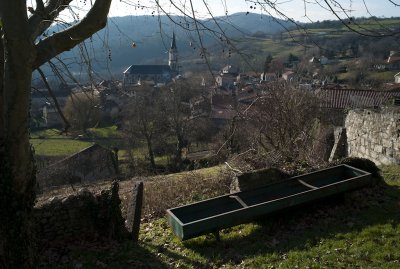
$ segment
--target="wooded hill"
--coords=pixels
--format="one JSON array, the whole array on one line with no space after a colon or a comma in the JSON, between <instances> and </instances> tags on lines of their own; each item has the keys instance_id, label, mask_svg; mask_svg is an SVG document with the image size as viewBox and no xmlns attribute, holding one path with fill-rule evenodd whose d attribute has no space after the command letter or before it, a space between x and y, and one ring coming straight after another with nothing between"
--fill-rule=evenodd
<instances>
[{"instance_id":1,"label":"wooded hill","mask_svg":"<svg viewBox=\"0 0 400 269\"><path fill-rule=\"evenodd\" d=\"M231 15L216 18L222 30L231 40L227 42L212 19L199 21L203 24L201 34L208 58L211 62L212 67L218 70L222 64L229 63L237 65L242 71L251 70L262 71L262 64L268 54L284 59L291 53L298 56L304 56L307 51L311 54L316 53L332 57L336 56L350 48L357 48L359 54L368 54L380 59L388 56L390 50L395 50L395 37L377 38L358 35L347 28L339 21L326 21L296 25L292 22L276 19L269 16L252 13L236 13ZM175 32L182 70L205 69L204 60L201 56L197 34L191 22L181 16L151 16L110 17L107 28L99 32L90 39L85 41L85 48L76 48L70 52L64 53L61 57L74 73L87 73L86 66L81 64L86 60L79 54L84 50L92 61L92 66L94 71L104 76L112 75L116 78L121 78L122 72L132 64L167 64L168 58L167 52L172 38L172 32ZM387 19L369 18L355 19L363 28L398 30L400 19L396 18ZM186 31L182 26L191 28L193 31Z\"/></svg>"}]
</instances>

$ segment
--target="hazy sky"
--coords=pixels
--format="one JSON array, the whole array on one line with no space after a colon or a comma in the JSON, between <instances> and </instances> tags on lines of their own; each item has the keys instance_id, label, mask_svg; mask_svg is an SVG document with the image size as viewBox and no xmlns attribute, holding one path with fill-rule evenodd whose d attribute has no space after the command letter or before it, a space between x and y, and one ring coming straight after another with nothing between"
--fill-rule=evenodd
<instances>
[{"instance_id":1,"label":"hazy sky","mask_svg":"<svg viewBox=\"0 0 400 269\"><path fill-rule=\"evenodd\" d=\"M299 21L308 22L310 19L314 21L318 20L335 19L334 15L330 12L326 10L327 4L322 0L273 0L277 7L289 17ZM379 17L386 17L399 16L400 7L396 7L395 3L400 4L400 0L392 0L393 4L388 0L337 0L336 2L340 3L343 8L347 10L349 15L356 17L364 16L369 18L370 14ZM259 4L254 5L254 1L238 0L204 0L208 5L214 16L221 16L238 12L249 12L265 14L269 12L273 15L277 14L269 7L261 8ZM153 12L158 13L153 1L113 0L110 16L141 15L149 15ZM177 14L181 13L171 4L171 1L180 7L184 7L189 14L191 12L190 1L186 0L159 0L160 4L166 12ZM204 4L203 0L193 0L194 9L199 17L204 18L209 16ZM328 0L332 7L336 9L333 4L332 0ZM339 13L342 17L345 14ZM87 5L90 2L86 1Z\"/></svg>"}]
</instances>

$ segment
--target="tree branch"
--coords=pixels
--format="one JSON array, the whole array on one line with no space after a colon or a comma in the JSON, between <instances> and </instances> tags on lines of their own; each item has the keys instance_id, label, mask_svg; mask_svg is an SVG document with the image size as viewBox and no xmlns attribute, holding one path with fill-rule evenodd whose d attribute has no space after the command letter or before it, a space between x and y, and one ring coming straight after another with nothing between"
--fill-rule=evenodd
<instances>
[{"instance_id":1,"label":"tree branch","mask_svg":"<svg viewBox=\"0 0 400 269\"><path fill-rule=\"evenodd\" d=\"M44 11L44 5L43 0L36 0L37 9L36 10L40 11Z\"/></svg>"},{"instance_id":2,"label":"tree branch","mask_svg":"<svg viewBox=\"0 0 400 269\"><path fill-rule=\"evenodd\" d=\"M44 31L50 27L50 26L58 16L60 12L67 8L72 0L49 0L45 7L42 0L36 0L37 5L36 9L30 17L28 21L30 29L30 36L32 40L34 40L41 35Z\"/></svg>"},{"instance_id":3,"label":"tree branch","mask_svg":"<svg viewBox=\"0 0 400 269\"><path fill-rule=\"evenodd\" d=\"M36 69L49 60L64 51L68 51L81 42L106 26L109 9L112 0L96 0L94 4L86 16L78 23L70 27L65 30L52 35L40 42L36 45L37 51L37 56L33 65L33 69Z\"/></svg>"},{"instance_id":4,"label":"tree branch","mask_svg":"<svg viewBox=\"0 0 400 269\"><path fill-rule=\"evenodd\" d=\"M51 89L50 85L49 85L47 80L43 72L40 68L36 68L39 73L51 97L58 112L64 123L64 130L61 132L65 133L63 132L67 133L69 128L70 128L70 124L64 115L59 105L58 101L56 97Z\"/></svg>"}]
</instances>

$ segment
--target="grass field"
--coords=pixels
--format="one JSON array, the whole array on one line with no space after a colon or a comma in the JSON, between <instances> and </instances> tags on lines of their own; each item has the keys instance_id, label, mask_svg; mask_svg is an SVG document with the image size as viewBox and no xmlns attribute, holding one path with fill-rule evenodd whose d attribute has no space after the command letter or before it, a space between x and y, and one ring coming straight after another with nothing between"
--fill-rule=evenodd
<instances>
[{"instance_id":1,"label":"grass field","mask_svg":"<svg viewBox=\"0 0 400 269\"><path fill-rule=\"evenodd\" d=\"M125 147L124 140L120 131L117 130L116 126L108 126L110 127L94 128L89 129L87 137L82 139L73 134L68 135L61 135L59 129L49 129L33 132L32 131L30 141L34 148L36 155L47 157L64 157L78 152L96 143L111 149L117 147L120 149L119 154L121 159L125 159Z\"/></svg>"},{"instance_id":2,"label":"grass field","mask_svg":"<svg viewBox=\"0 0 400 269\"><path fill-rule=\"evenodd\" d=\"M32 132L30 141L33 146L36 155L53 157L60 156L67 156L75 153L87 147L92 146L93 142L74 139L73 137L62 135L60 135L60 131L57 129L48 129L39 131Z\"/></svg>"},{"instance_id":3,"label":"grass field","mask_svg":"<svg viewBox=\"0 0 400 269\"><path fill-rule=\"evenodd\" d=\"M173 235L165 219L161 218L142 223L139 244L129 242L91 247L76 246L69 251L74 263L78 262L85 268L104 268L400 268L400 166L383 167L384 182L377 186L350 193L339 199L329 201L293 212L222 230L220 243L211 234L182 242ZM56 268L70 268L70 263Z\"/></svg>"},{"instance_id":4,"label":"grass field","mask_svg":"<svg viewBox=\"0 0 400 269\"><path fill-rule=\"evenodd\" d=\"M49 138L47 139L31 139L31 143L35 150L35 154L43 156L66 156L74 154L87 147L92 146L93 142L74 140L66 138Z\"/></svg>"}]
</instances>

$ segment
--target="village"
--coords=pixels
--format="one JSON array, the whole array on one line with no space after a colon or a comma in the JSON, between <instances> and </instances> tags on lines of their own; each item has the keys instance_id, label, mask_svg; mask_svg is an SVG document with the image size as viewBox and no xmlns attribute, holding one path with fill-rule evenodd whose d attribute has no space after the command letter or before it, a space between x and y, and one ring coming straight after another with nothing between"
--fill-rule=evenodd
<instances>
[{"instance_id":1,"label":"village","mask_svg":"<svg viewBox=\"0 0 400 269\"><path fill-rule=\"evenodd\" d=\"M207 3L202 1L212 18L199 19L191 1L191 14L182 3L182 17L165 10L157 0L155 9L143 16L107 19L111 1L96 0L83 19L73 13L75 25L44 32L51 24L41 16L50 9L49 19L54 21L65 7L51 0L28 8L29 22L39 28L28 35L37 38L33 47L18 47L8 29L13 21L4 14L2 18L4 63L0 103L4 113L0 120L0 199L0 268L64 268L397 268L400 261L400 224L399 207L400 201L400 52L397 45L400 30L398 18L375 17L371 15L355 18L344 6L325 4L329 13L337 16L332 20L301 22L286 16L275 18L269 12L260 14L251 11L269 7L277 13L279 4L244 1L250 11L229 15L227 3L223 3L224 15L215 19ZM265 32L258 25L271 19L281 30L274 30L270 21ZM139 12L148 8L139 1L131 5ZM101 32L108 23L118 28L115 33L108 28ZM310 3L302 2L305 14ZM27 34L20 28L12 34Z\"/></svg>"},{"instance_id":2,"label":"village","mask_svg":"<svg viewBox=\"0 0 400 269\"><path fill-rule=\"evenodd\" d=\"M298 92L310 99L310 103L304 102L301 106L318 107L314 111L315 115L304 115L294 109L293 113L300 113L308 121L303 128L315 128L308 124L318 118L320 126L313 141L308 141L315 147L322 147L319 158L323 161L330 161L347 156L347 145L338 148L337 144L344 139L336 136L338 132L345 137L346 118L350 110L379 109L386 107L396 107L399 103L400 91L400 58L397 52L391 50L388 58L376 63L371 63L368 69L370 73L390 72L394 74L391 82L383 81L375 88L365 85L354 88L344 82L340 82L337 77L348 71L346 65L358 65L360 61L351 48L331 59L323 56L301 59L291 53L285 62L270 55L266 57L262 72L240 72L238 68L229 64L222 66L220 70L211 74L206 72L195 75L180 69L179 56L175 34L173 32L168 55L168 65L131 65L124 71L122 80L105 80L84 85L63 83L55 89L52 97L48 88L37 87L32 91L31 128L41 130L57 128L62 132L70 132L72 140L76 139L93 144L96 140L88 129L101 125L106 126L116 126L125 135L119 136L116 143L111 137L108 142L99 142L107 148L99 147L100 152L109 150L122 165L122 170L113 164L107 165L111 159L106 158L106 163L100 166L111 172L105 172L109 176L119 173L137 175L143 169L149 173L172 171L179 171L207 166L225 161L227 154L240 153L237 149L246 147L252 138L252 133L246 138L241 138L243 132L240 128L251 129L239 125L252 114L246 115L247 110L265 98L270 103L282 102L293 97ZM89 168L71 168L69 158L64 163L56 163L56 166L65 167L63 172L52 173L52 164L68 156L61 154L60 158L40 156L40 147L50 140L43 134L34 138L37 144L39 171L38 184L47 187L66 183L91 181L104 178L104 169L99 170L90 177L81 175L91 173ZM165 113L175 113L161 110L158 106L168 106L170 96L179 102L173 109L180 120L174 128L181 129L168 136L168 127L164 126L168 121ZM391 140L389 150L386 146L378 155L368 156L378 164L394 164L398 162L399 152L393 152L395 143ZM149 167L139 168L140 156L130 153L142 143L148 144L143 163L149 163ZM150 125L141 127L132 122L145 120L160 127L151 129ZM266 150L282 153L282 147L266 147ZM339 69L338 73L327 74L325 70ZM74 171L74 180L61 174L69 174ZM230 128L237 128L240 134L234 134ZM226 137L235 135L236 143ZM167 162L160 161L165 155L169 156ZM126 145L122 140L133 141L131 145ZM290 88L294 93L283 93ZM164 95L163 105L158 100ZM99 158L95 157L93 162L98 164ZM221 151L225 143L227 152ZM365 152L355 156L365 157ZM171 143L165 142L171 139L177 141ZM323 140L323 143L315 143L315 140ZM136 128L135 133L129 128Z\"/></svg>"},{"instance_id":3,"label":"village","mask_svg":"<svg viewBox=\"0 0 400 269\"><path fill-rule=\"evenodd\" d=\"M209 74L207 70L201 75L194 76L189 70L179 70L179 58L174 35L169 52L168 65L132 65L123 72L123 80L105 80L98 82L94 81L88 84L68 83L62 83L53 89L55 96L62 112L69 95L87 92L99 99L102 117L111 118L116 123L129 99L150 89L159 89L167 87L171 83L181 80L189 80L192 87L202 88L201 94L192 97L189 101L192 116L206 113L211 119L222 122L231 120L235 116L237 107L241 105L250 104L257 98L263 95L268 87L277 83L283 83L299 90L315 92L321 99L321 108L328 109L369 108L377 107L394 102L400 93L400 68L400 52L390 51L387 59L373 62L367 67L370 73L379 73L383 71L388 71L394 74L391 81L386 80L375 87L367 84L355 87L339 80L338 76L346 72L350 65L361 65L362 58L356 57L350 48L344 54L331 59L324 56L302 59L290 54L286 62L281 59L274 59L271 54L266 57L264 69L257 72L240 72L239 68L229 64L220 67L220 70ZM62 119L47 89L43 83L39 83L32 91L32 112L33 118L32 127L59 127L63 125ZM327 70L336 69L337 73L326 73ZM190 74L186 78L183 71ZM305 73L304 63L308 68Z\"/></svg>"}]
</instances>

